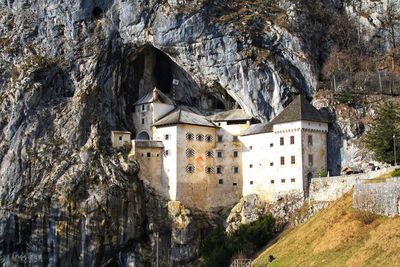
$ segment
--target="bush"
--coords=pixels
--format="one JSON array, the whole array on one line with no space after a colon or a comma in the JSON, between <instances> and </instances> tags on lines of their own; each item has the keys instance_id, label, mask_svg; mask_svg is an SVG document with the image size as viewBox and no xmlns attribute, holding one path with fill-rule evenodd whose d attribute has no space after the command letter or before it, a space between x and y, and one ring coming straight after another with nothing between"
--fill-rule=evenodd
<instances>
[{"instance_id":1,"label":"bush","mask_svg":"<svg viewBox=\"0 0 400 267\"><path fill-rule=\"evenodd\" d=\"M264 245L274 237L275 219L270 215L265 215L256 221L246 225L241 225L237 231L229 235L226 235L223 228L219 227L215 229L203 240L202 244L201 253L204 258L204 266L216 267L229 266L232 256L239 253L249 257L253 255L256 249L258 249Z\"/></svg>"},{"instance_id":2,"label":"bush","mask_svg":"<svg viewBox=\"0 0 400 267\"><path fill-rule=\"evenodd\" d=\"M326 169L322 168L318 170L317 175L319 177L327 177L327 173Z\"/></svg>"},{"instance_id":3,"label":"bush","mask_svg":"<svg viewBox=\"0 0 400 267\"><path fill-rule=\"evenodd\" d=\"M336 96L337 101L342 104L344 104L351 105L356 103L357 102L357 98L351 91L347 90L342 90L344 91L339 92Z\"/></svg>"},{"instance_id":4,"label":"bush","mask_svg":"<svg viewBox=\"0 0 400 267\"><path fill-rule=\"evenodd\" d=\"M372 212L364 210L358 210L356 214L356 218L361 222L366 225L368 225L370 224L378 218L378 217L379 216Z\"/></svg>"},{"instance_id":5,"label":"bush","mask_svg":"<svg viewBox=\"0 0 400 267\"><path fill-rule=\"evenodd\" d=\"M395 170L391 172L391 176L394 177L400 177L400 168L396 168Z\"/></svg>"}]
</instances>

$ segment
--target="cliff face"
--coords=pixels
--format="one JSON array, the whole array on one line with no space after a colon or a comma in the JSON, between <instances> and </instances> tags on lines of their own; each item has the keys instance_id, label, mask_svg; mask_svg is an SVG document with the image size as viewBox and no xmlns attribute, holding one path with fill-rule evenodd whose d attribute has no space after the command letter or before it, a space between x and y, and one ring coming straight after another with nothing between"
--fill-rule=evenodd
<instances>
[{"instance_id":1,"label":"cliff face","mask_svg":"<svg viewBox=\"0 0 400 267\"><path fill-rule=\"evenodd\" d=\"M195 106L204 112L232 107L238 104L247 111L263 121L270 119L298 92L312 96L316 90L321 50L309 36L321 36L321 29L292 33L287 23L303 23L309 20L296 10L297 2L286 1L266 3L257 1L185 1L164 0L106 1L0 0L0 197L2 210L0 228L4 243L2 255L8 261L28 260L33 263L36 259L49 263L63 262L67 265L86 264L112 264L115 260L124 265L154 263L156 251L155 232L160 234L160 260L166 263L172 258L174 264L187 264L197 257L201 230L208 227L207 216L172 206L143 187L136 176L139 166L126 160L124 152L110 149L109 135L112 129L135 131L132 121L133 104L142 93L156 86L166 93L171 93L181 103ZM344 11L342 1L323 1L332 13ZM172 79L179 79L179 84L171 87Z\"/></svg>"}]
</instances>

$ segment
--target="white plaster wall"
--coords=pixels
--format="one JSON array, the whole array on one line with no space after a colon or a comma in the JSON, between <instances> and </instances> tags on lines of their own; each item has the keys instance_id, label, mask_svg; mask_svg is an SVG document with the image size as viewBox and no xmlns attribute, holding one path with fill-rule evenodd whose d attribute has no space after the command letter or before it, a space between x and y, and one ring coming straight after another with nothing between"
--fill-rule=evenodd
<instances>
[{"instance_id":1,"label":"white plaster wall","mask_svg":"<svg viewBox=\"0 0 400 267\"><path fill-rule=\"evenodd\" d=\"M155 129L155 134L154 139L157 140L162 141L164 145L163 161L162 170L161 169L162 175L162 183L167 185L169 194L169 198L172 200L176 200L177 194L177 160L178 158L177 151L178 135L177 126L169 126L165 127L159 127ZM165 140L165 134L170 136L169 140ZM165 156L165 151L168 150L170 155Z\"/></svg>"},{"instance_id":2,"label":"white plaster wall","mask_svg":"<svg viewBox=\"0 0 400 267\"><path fill-rule=\"evenodd\" d=\"M175 108L173 105L166 104L162 103L152 103L151 106L152 106L153 114L153 120L152 122L154 123L171 111Z\"/></svg>"},{"instance_id":3,"label":"white plaster wall","mask_svg":"<svg viewBox=\"0 0 400 267\"><path fill-rule=\"evenodd\" d=\"M131 134L129 133L124 133L112 132L111 137L112 143L112 147L115 148L122 147L126 145L130 145L131 143ZM120 137L122 137L122 140L120 140Z\"/></svg>"}]
</instances>

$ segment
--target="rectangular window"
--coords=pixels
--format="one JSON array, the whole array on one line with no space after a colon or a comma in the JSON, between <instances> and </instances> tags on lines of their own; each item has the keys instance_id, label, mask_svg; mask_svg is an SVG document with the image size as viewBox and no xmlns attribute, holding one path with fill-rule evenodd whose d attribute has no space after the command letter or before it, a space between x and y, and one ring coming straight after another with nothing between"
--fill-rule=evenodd
<instances>
[{"instance_id":1,"label":"rectangular window","mask_svg":"<svg viewBox=\"0 0 400 267\"><path fill-rule=\"evenodd\" d=\"M249 168L253 168L253 165L251 164L250 163Z\"/></svg>"},{"instance_id":2,"label":"rectangular window","mask_svg":"<svg viewBox=\"0 0 400 267\"><path fill-rule=\"evenodd\" d=\"M170 155L170 150L165 150L164 153L165 158L166 157Z\"/></svg>"},{"instance_id":3,"label":"rectangular window","mask_svg":"<svg viewBox=\"0 0 400 267\"><path fill-rule=\"evenodd\" d=\"M223 156L223 152L221 151L217 151L217 156L218 158L222 158Z\"/></svg>"},{"instance_id":4,"label":"rectangular window","mask_svg":"<svg viewBox=\"0 0 400 267\"><path fill-rule=\"evenodd\" d=\"M119 136L119 140L122 141L122 136Z\"/></svg>"},{"instance_id":5,"label":"rectangular window","mask_svg":"<svg viewBox=\"0 0 400 267\"><path fill-rule=\"evenodd\" d=\"M238 136L233 136L233 137L232 141L235 142L239 141L238 140Z\"/></svg>"},{"instance_id":6,"label":"rectangular window","mask_svg":"<svg viewBox=\"0 0 400 267\"><path fill-rule=\"evenodd\" d=\"M273 166L275 164L272 162L270 162L270 166Z\"/></svg>"},{"instance_id":7,"label":"rectangular window","mask_svg":"<svg viewBox=\"0 0 400 267\"><path fill-rule=\"evenodd\" d=\"M253 148L253 146L250 146L249 149L252 150Z\"/></svg>"},{"instance_id":8,"label":"rectangular window","mask_svg":"<svg viewBox=\"0 0 400 267\"><path fill-rule=\"evenodd\" d=\"M281 179L281 183L285 183L286 180L285 179Z\"/></svg>"},{"instance_id":9,"label":"rectangular window","mask_svg":"<svg viewBox=\"0 0 400 267\"><path fill-rule=\"evenodd\" d=\"M219 179L219 184L223 184L223 179Z\"/></svg>"},{"instance_id":10,"label":"rectangular window","mask_svg":"<svg viewBox=\"0 0 400 267\"><path fill-rule=\"evenodd\" d=\"M255 183L252 181L250 181L250 185L253 185Z\"/></svg>"},{"instance_id":11,"label":"rectangular window","mask_svg":"<svg viewBox=\"0 0 400 267\"><path fill-rule=\"evenodd\" d=\"M171 135L168 134L164 135L164 140L170 140L170 136Z\"/></svg>"},{"instance_id":12,"label":"rectangular window","mask_svg":"<svg viewBox=\"0 0 400 267\"><path fill-rule=\"evenodd\" d=\"M313 136L312 135L308 135L308 145L311 145L309 146L313 145Z\"/></svg>"},{"instance_id":13,"label":"rectangular window","mask_svg":"<svg viewBox=\"0 0 400 267\"><path fill-rule=\"evenodd\" d=\"M238 151L234 151L233 154L234 157L238 157L239 156L239 152Z\"/></svg>"},{"instance_id":14,"label":"rectangular window","mask_svg":"<svg viewBox=\"0 0 400 267\"><path fill-rule=\"evenodd\" d=\"M295 156L291 156L291 164L295 164L296 163L295 160Z\"/></svg>"},{"instance_id":15,"label":"rectangular window","mask_svg":"<svg viewBox=\"0 0 400 267\"><path fill-rule=\"evenodd\" d=\"M291 178L291 183L295 183L295 178Z\"/></svg>"},{"instance_id":16,"label":"rectangular window","mask_svg":"<svg viewBox=\"0 0 400 267\"><path fill-rule=\"evenodd\" d=\"M146 106L144 105L141 106L141 111L144 112L146 111Z\"/></svg>"},{"instance_id":17,"label":"rectangular window","mask_svg":"<svg viewBox=\"0 0 400 267\"><path fill-rule=\"evenodd\" d=\"M273 143L270 143L270 147L273 147Z\"/></svg>"},{"instance_id":18,"label":"rectangular window","mask_svg":"<svg viewBox=\"0 0 400 267\"><path fill-rule=\"evenodd\" d=\"M295 141L294 136L290 136L290 144L294 144Z\"/></svg>"},{"instance_id":19,"label":"rectangular window","mask_svg":"<svg viewBox=\"0 0 400 267\"><path fill-rule=\"evenodd\" d=\"M218 174L222 174L223 170L222 167L217 167L216 170L217 175Z\"/></svg>"},{"instance_id":20,"label":"rectangular window","mask_svg":"<svg viewBox=\"0 0 400 267\"><path fill-rule=\"evenodd\" d=\"M149 151L147 154L147 157L151 157L151 153Z\"/></svg>"},{"instance_id":21,"label":"rectangular window","mask_svg":"<svg viewBox=\"0 0 400 267\"><path fill-rule=\"evenodd\" d=\"M273 184L276 182L273 180L271 180L270 183Z\"/></svg>"},{"instance_id":22,"label":"rectangular window","mask_svg":"<svg viewBox=\"0 0 400 267\"><path fill-rule=\"evenodd\" d=\"M280 145L283 146L284 144L284 137L280 137Z\"/></svg>"},{"instance_id":23,"label":"rectangular window","mask_svg":"<svg viewBox=\"0 0 400 267\"><path fill-rule=\"evenodd\" d=\"M239 167L233 167L233 172L235 173L239 173Z\"/></svg>"},{"instance_id":24,"label":"rectangular window","mask_svg":"<svg viewBox=\"0 0 400 267\"><path fill-rule=\"evenodd\" d=\"M237 186L237 183L233 183L233 186Z\"/></svg>"},{"instance_id":25,"label":"rectangular window","mask_svg":"<svg viewBox=\"0 0 400 267\"><path fill-rule=\"evenodd\" d=\"M222 135L218 135L217 138L217 142L223 142L223 136Z\"/></svg>"},{"instance_id":26,"label":"rectangular window","mask_svg":"<svg viewBox=\"0 0 400 267\"><path fill-rule=\"evenodd\" d=\"M285 163L285 158L284 157L280 157L280 161L281 165L284 165Z\"/></svg>"},{"instance_id":27,"label":"rectangular window","mask_svg":"<svg viewBox=\"0 0 400 267\"><path fill-rule=\"evenodd\" d=\"M143 124L145 124L145 121L143 117L141 120L142 125Z\"/></svg>"},{"instance_id":28,"label":"rectangular window","mask_svg":"<svg viewBox=\"0 0 400 267\"><path fill-rule=\"evenodd\" d=\"M311 155L308 155L308 164L309 166L313 166L313 155L309 154Z\"/></svg>"}]
</instances>

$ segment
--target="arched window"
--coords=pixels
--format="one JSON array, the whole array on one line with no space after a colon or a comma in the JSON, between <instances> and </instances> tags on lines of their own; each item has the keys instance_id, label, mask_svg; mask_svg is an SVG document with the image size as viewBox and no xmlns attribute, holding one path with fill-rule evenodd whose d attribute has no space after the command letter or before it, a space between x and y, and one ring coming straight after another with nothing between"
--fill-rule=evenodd
<instances>
[{"instance_id":1,"label":"arched window","mask_svg":"<svg viewBox=\"0 0 400 267\"><path fill-rule=\"evenodd\" d=\"M186 157L194 157L195 155L195 151L193 149L189 148L190 149L186 149Z\"/></svg>"},{"instance_id":2,"label":"arched window","mask_svg":"<svg viewBox=\"0 0 400 267\"><path fill-rule=\"evenodd\" d=\"M148 133L144 131L142 132L141 132L137 135L136 139L139 140L150 140L150 137Z\"/></svg>"},{"instance_id":3,"label":"arched window","mask_svg":"<svg viewBox=\"0 0 400 267\"><path fill-rule=\"evenodd\" d=\"M214 168L210 167L205 167L205 171L207 174L211 174L214 173Z\"/></svg>"},{"instance_id":4,"label":"arched window","mask_svg":"<svg viewBox=\"0 0 400 267\"><path fill-rule=\"evenodd\" d=\"M194 139L194 134L189 132L190 133L186 133L186 140L191 141L195 140Z\"/></svg>"},{"instance_id":5,"label":"arched window","mask_svg":"<svg viewBox=\"0 0 400 267\"><path fill-rule=\"evenodd\" d=\"M207 151L206 150L205 155L207 158L212 158L214 156L213 151Z\"/></svg>"},{"instance_id":6,"label":"arched window","mask_svg":"<svg viewBox=\"0 0 400 267\"><path fill-rule=\"evenodd\" d=\"M189 173L194 173L195 171L195 167L192 165L187 165L186 168L186 172Z\"/></svg>"},{"instance_id":7,"label":"arched window","mask_svg":"<svg viewBox=\"0 0 400 267\"><path fill-rule=\"evenodd\" d=\"M204 141L204 135L202 134L197 134L196 136L196 140L199 141Z\"/></svg>"},{"instance_id":8,"label":"arched window","mask_svg":"<svg viewBox=\"0 0 400 267\"><path fill-rule=\"evenodd\" d=\"M205 139L207 143L208 142L212 142L213 140L213 136L211 135L206 135Z\"/></svg>"}]
</instances>

